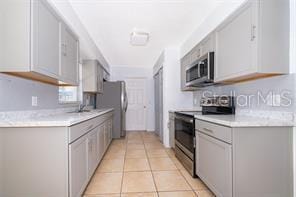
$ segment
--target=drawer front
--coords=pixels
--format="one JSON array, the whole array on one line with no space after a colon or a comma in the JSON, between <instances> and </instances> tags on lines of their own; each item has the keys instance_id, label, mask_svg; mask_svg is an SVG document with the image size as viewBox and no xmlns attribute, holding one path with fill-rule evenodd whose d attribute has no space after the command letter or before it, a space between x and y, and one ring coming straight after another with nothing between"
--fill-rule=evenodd
<instances>
[{"instance_id":1,"label":"drawer front","mask_svg":"<svg viewBox=\"0 0 296 197\"><path fill-rule=\"evenodd\" d=\"M73 126L69 127L69 139L68 143L71 143L83 135L87 133L104 122L108 119L111 118L113 113L111 112L104 114L100 116L94 118L78 124Z\"/></svg>"},{"instance_id":2,"label":"drawer front","mask_svg":"<svg viewBox=\"0 0 296 197\"><path fill-rule=\"evenodd\" d=\"M204 121L198 120L196 118L195 125L196 130L200 131L201 132L214 137L218 139L231 144L232 142L232 130L231 128L215 124Z\"/></svg>"}]
</instances>

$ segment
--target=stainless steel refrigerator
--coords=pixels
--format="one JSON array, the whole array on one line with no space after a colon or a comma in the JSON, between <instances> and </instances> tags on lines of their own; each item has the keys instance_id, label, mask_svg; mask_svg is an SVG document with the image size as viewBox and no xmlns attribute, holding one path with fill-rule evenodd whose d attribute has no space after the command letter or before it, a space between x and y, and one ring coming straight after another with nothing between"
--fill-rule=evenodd
<instances>
[{"instance_id":1,"label":"stainless steel refrigerator","mask_svg":"<svg viewBox=\"0 0 296 197\"><path fill-rule=\"evenodd\" d=\"M113 133L113 138L116 138L125 137L126 133L126 113L128 105L128 102L126 90L126 86L124 81L117 81L115 82L104 82L103 87L103 94L97 94L96 103L96 108L113 108L114 110L114 114Z\"/></svg>"}]
</instances>

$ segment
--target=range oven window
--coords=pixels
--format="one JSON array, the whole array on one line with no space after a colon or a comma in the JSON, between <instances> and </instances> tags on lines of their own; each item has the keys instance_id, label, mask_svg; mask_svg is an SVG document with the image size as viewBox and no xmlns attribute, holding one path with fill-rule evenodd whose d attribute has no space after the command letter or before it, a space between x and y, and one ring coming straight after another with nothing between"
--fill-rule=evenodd
<instances>
[{"instance_id":1,"label":"range oven window","mask_svg":"<svg viewBox=\"0 0 296 197\"><path fill-rule=\"evenodd\" d=\"M194 118L189 117L185 116L176 116L175 121L175 139L190 151L190 152L194 153L194 146L193 141L195 134L194 122Z\"/></svg>"},{"instance_id":2,"label":"range oven window","mask_svg":"<svg viewBox=\"0 0 296 197\"><path fill-rule=\"evenodd\" d=\"M190 82L195 80L198 79L198 64L197 64L192 67L186 70L186 82Z\"/></svg>"}]
</instances>

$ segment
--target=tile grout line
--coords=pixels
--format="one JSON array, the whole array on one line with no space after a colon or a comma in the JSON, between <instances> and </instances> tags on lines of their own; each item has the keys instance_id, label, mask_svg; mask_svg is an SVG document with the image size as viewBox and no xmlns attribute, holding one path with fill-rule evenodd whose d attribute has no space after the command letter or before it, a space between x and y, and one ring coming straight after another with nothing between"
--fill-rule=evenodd
<instances>
[{"instance_id":1,"label":"tile grout line","mask_svg":"<svg viewBox=\"0 0 296 197\"><path fill-rule=\"evenodd\" d=\"M189 186L193 192L196 197L198 195L196 194L194 189L191 185L187 180L186 178L182 173L180 169L178 169L178 170L181 175L185 180L186 182Z\"/></svg>"},{"instance_id":2,"label":"tile grout line","mask_svg":"<svg viewBox=\"0 0 296 197\"><path fill-rule=\"evenodd\" d=\"M125 149L124 160L122 172L122 177L121 181L120 194L119 193L120 197L122 197L122 191L124 176L124 169L126 161L126 157L127 147L127 140L129 139L125 139L124 145L125 143Z\"/></svg>"},{"instance_id":3,"label":"tile grout line","mask_svg":"<svg viewBox=\"0 0 296 197\"><path fill-rule=\"evenodd\" d=\"M194 189L189 182L189 180L188 182L186 178L181 171L182 170L178 168L175 163L170 156L169 154L169 157L177 168L178 171L184 179L191 189L195 196L197 196L197 195Z\"/></svg>"},{"instance_id":4,"label":"tile grout line","mask_svg":"<svg viewBox=\"0 0 296 197\"><path fill-rule=\"evenodd\" d=\"M150 162L150 160L149 160L147 151L145 143L143 142L144 145L144 148L145 152L148 162L151 172L152 177L156 192L156 195L159 197L159 193L158 190L154 176ZM141 135L143 141L145 141L143 139L143 135L142 137Z\"/></svg>"}]
</instances>

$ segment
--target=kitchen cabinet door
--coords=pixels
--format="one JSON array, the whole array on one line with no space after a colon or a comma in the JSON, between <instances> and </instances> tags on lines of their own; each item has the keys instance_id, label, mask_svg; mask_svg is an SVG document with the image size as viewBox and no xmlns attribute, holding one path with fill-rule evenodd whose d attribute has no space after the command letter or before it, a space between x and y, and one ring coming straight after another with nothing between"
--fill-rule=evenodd
<instances>
[{"instance_id":1,"label":"kitchen cabinet door","mask_svg":"<svg viewBox=\"0 0 296 197\"><path fill-rule=\"evenodd\" d=\"M197 132L196 161L196 170L197 174L215 194L218 197L232 197L232 149L231 145L199 132Z\"/></svg>"},{"instance_id":2,"label":"kitchen cabinet door","mask_svg":"<svg viewBox=\"0 0 296 197\"><path fill-rule=\"evenodd\" d=\"M83 84L83 91L86 92L99 93L103 93L103 73L104 71L100 64L97 60L83 60L82 72L83 80L82 78Z\"/></svg>"},{"instance_id":3,"label":"kitchen cabinet door","mask_svg":"<svg viewBox=\"0 0 296 197\"><path fill-rule=\"evenodd\" d=\"M189 62L188 60L189 64L191 64L202 56L202 45L198 45L196 46L192 49L192 50L190 54L190 59Z\"/></svg>"},{"instance_id":4,"label":"kitchen cabinet door","mask_svg":"<svg viewBox=\"0 0 296 197\"><path fill-rule=\"evenodd\" d=\"M255 1L251 1L246 4L236 16L234 16L232 20L228 20L225 24L221 25L216 31L216 54L215 81L217 82L236 77L243 76L256 72L257 64L256 65L257 58L256 60L257 49L256 51L257 43L257 37L256 33L257 21L256 9L257 5Z\"/></svg>"},{"instance_id":5,"label":"kitchen cabinet door","mask_svg":"<svg viewBox=\"0 0 296 197\"><path fill-rule=\"evenodd\" d=\"M60 50L60 19L57 15L45 0L39 0L37 1L33 1L33 46L33 59L32 70L39 73L55 78L58 78L59 74L59 69L60 63L59 59L60 55L59 48Z\"/></svg>"},{"instance_id":6,"label":"kitchen cabinet door","mask_svg":"<svg viewBox=\"0 0 296 197\"><path fill-rule=\"evenodd\" d=\"M100 64L98 65L98 69L97 73L98 71L97 78L98 76L97 81L97 85L98 83L97 88L98 86L97 92L102 94L103 92L103 79L104 81L103 77L104 71Z\"/></svg>"},{"instance_id":7,"label":"kitchen cabinet door","mask_svg":"<svg viewBox=\"0 0 296 197\"><path fill-rule=\"evenodd\" d=\"M61 60L61 71L60 76L61 74L61 80L66 83L68 83L72 85L78 85L78 77L79 49L79 43L77 38L71 30L64 24L62 26L62 32L61 51L62 55Z\"/></svg>"},{"instance_id":8,"label":"kitchen cabinet door","mask_svg":"<svg viewBox=\"0 0 296 197\"><path fill-rule=\"evenodd\" d=\"M98 81L98 62L95 60L85 60L83 61L82 70L82 76L83 92L86 92L97 93L99 88L97 87L99 86Z\"/></svg>"},{"instance_id":9,"label":"kitchen cabinet door","mask_svg":"<svg viewBox=\"0 0 296 197\"><path fill-rule=\"evenodd\" d=\"M102 161L101 160L103 156L105 151L104 150L104 128L102 123L98 128L97 139L97 147L98 157L98 161Z\"/></svg>"},{"instance_id":10,"label":"kitchen cabinet door","mask_svg":"<svg viewBox=\"0 0 296 197\"><path fill-rule=\"evenodd\" d=\"M113 129L113 115L109 121L109 145L112 141L112 137Z\"/></svg>"},{"instance_id":11,"label":"kitchen cabinet door","mask_svg":"<svg viewBox=\"0 0 296 197\"><path fill-rule=\"evenodd\" d=\"M88 138L85 136L80 138L76 141L69 145L69 185L70 197L76 197L81 196L88 182Z\"/></svg>"},{"instance_id":12,"label":"kitchen cabinet door","mask_svg":"<svg viewBox=\"0 0 296 197\"><path fill-rule=\"evenodd\" d=\"M98 159L97 143L97 139L98 127L97 127L90 132L88 136L88 176L90 179L92 175L97 166L98 162L97 163Z\"/></svg>"},{"instance_id":13,"label":"kitchen cabinet door","mask_svg":"<svg viewBox=\"0 0 296 197\"><path fill-rule=\"evenodd\" d=\"M201 44L202 52L201 56L202 55L204 55L210 52L215 52L215 37L213 32L212 34L211 34L204 39Z\"/></svg>"},{"instance_id":14,"label":"kitchen cabinet door","mask_svg":"<svg viewBox=\"0 0 296 197\"><path fill-rule=\"evenodd\" d=\"M106 151L109 143L109 138L108 131L109 133L108 128L108 121L105 121L104 124L104 153Z\"/></svg>"}]
</instances>

